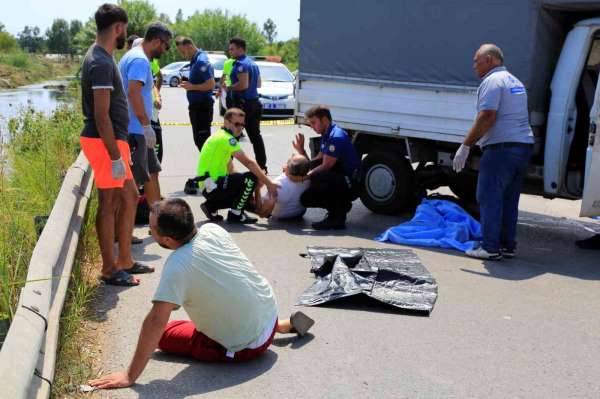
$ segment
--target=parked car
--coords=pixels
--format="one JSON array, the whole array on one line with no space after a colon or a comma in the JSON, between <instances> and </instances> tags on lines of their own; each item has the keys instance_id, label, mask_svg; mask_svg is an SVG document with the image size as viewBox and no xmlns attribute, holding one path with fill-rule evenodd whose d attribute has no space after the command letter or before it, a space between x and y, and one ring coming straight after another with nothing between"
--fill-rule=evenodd
<instances>
[{"instance_id":1,"label":"parked car","mask_svg":"<svg viewBox=\"0 0 600 399\"><path fill-rule=\"evenodd\" d=\"M295 78L284 64L274 62L258 61L256 63L259 68L261 76L262 84L258 90L259 94L259 99L263 107L263 116L269 117L290 116L294 115L296 99L294 94ZM222 98L220 104L220 110L222 116L225 111L224 97Z\"/></svg>"},{"instance_id":2,"label":"parked car","mask_svg":"<svg viewBox=\"0 0 600 399\"><path fill-rule=\"evenodd\" d=\"M163 75L163 84L167 84L172 87L175 87L179 85L183 77L189 80L190 63L186 61L174 62L164 67L161 71ZM224 54L216 53L208 53L209 59L213 67L214 71L215 80L217 83L215 90L218 88L218 82L219 82L223 72L223 66L224 62L227 58Z\"/></svg>"}]
</instances>

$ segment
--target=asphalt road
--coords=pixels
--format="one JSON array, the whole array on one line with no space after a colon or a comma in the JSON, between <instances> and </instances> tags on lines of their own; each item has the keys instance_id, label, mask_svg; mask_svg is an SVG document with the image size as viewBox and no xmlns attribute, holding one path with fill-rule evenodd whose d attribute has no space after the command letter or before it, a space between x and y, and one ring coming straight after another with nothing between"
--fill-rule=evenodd
<instances>
[{"instance_id":1,"label":"asphalt road","mask_svg":"<svg viewBox=\"0 0 600 399\"><path fill-rule=\"evenodd\" d=\"M256 362L237 365L206 364L156 353L136 385L129 389L95 393L94 397L131 398L285 398L584 398L600 397L600 252L577 250L572 241L589 236L588 228L600 230L599 225L576 217L579 203L525 196L520 210L518 259L492 263L465 258L459 252L412 248L439 283L439 298L429 318L400 313L392 309L353 304L301 309L317 320L311 335L300 340L290 337L278 338L268 352ZM374 236L411 216L391 217L371 214L358 200L350 214L347 230L333 233L312 231L310 223L323 217L323 212L311 209L303 222L280 223L261 220L258 225L240 228L225 225L241 248L275 289L282 317L293 311L296 298L313 282L307 261L297 255L309 245L376 247L399 247L372 241ZM97 365L107 372L126 368L133 353L142 321L151 306L150 300L158 282L163 261L169 253L147 236L147 227L136 229L137 236L145 237L143 244L134 248L137 259L157 267L156 274L143 276L140 287L126 289L104 287L97 307L106 332L101 338L103 354ZM189 127L183 126L164 127L165 153L161 183L164 196L185 198L192 205L198 224L206 222L199 209L201 197L183 194L184 181L195 174L197 155ZM275 174L290 154L292 137L299 129L310 136L309 128L293 126L263 127L271 174ZM161 115L162 122L187 122L187 108L183 90L164 88L165 108ZM172 318L187 318L181 309ZM243 147L252 152L248 142Z\"/></svg>"}]
</instances>

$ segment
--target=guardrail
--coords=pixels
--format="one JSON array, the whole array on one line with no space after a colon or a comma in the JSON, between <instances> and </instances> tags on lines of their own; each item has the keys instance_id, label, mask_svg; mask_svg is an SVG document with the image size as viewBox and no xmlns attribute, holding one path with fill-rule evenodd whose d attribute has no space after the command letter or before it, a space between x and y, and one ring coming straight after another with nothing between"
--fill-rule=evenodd
<instances>
[{"instance_id":1,"label":"guardrail","mask_svg":"<svg viewBox=\"0 0 600 399\"><path fill-rule=\"evenodd\" d=\"M85 157L80 153L76 161L68 170L48 220L34 249L29 265L26 284L21 291L18 306L0 353L0 398L14 399L29 398L49 398L54 374L58 338L59 321L65 298L76 253L80 233L92 187L91 170Z\"/></svg>"}]
</instances>

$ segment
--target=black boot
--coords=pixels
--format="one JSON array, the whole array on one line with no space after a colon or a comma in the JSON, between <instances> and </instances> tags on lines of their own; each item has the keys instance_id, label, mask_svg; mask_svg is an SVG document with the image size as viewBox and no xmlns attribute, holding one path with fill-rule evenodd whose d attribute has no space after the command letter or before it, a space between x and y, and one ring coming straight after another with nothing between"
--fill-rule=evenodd
<instances>
[{"instance_id":1,"label":"black boot","mask_svg":"<svg viewBox=\"0 0 600 399\"><path fill-rule=\"evenodd\" d=\"M219 215L217 211L212 211L209 207L207 202L204 202L204 203L200 205L200 208L203 212L209 221L214 222L219 222L223 221L223 216Z\"/></svg>"},{"instance_id":2,"label":"black boot","mask_svg":"<svg viewBox=\"0 0 600 399\"><path fill-rule=\"evenodd\" d=\"M252 224L256 223L259 219L249 217L242 211L240 215L237 215L230 210L227 217L227 222L233 224Z\"/></svg>"},{"instance_id":3,"label":"black boot","mask_svg":"<svg viewBox=\"0 0 600 399\"><path fill-rule=\"evenodd\" d=\"M346 228L345 223L345 216L337 216L330 214L328 214L325 219L319 222L316 222L312 224L313 229L318 230L341 230Z\"/></svg>"}]
</instances>

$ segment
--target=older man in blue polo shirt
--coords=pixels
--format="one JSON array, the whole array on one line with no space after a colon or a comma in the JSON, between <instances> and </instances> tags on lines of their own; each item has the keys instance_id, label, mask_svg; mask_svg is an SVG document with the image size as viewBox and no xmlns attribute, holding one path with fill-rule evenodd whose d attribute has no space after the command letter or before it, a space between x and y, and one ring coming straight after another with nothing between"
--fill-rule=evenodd
<instances>
[{"instance_id":1,"label":"older man in blue polo shirt","mask_svg":"<svg viewBox=\"0 0 600 399\"><path fill-rule=\"evenodd\" d=\"M524 85L504 67L504 56L500 48L492 44L483 44L474 56L474 68L477 74L482 80L477 95L477 117L471 129L454 157L454 170L459 173L465 166L471 147L477 143L483 151L480 163L477 190L477 199L480 205L481 220L483 239L481 246L467 252L468 256L482 259L499 260L503 257L511 258L515 256L516 240L516 229L518 217L518 205L523 181L532 152L534 140L529 122L527 94Z\"/></svg>"}]
</instances>

